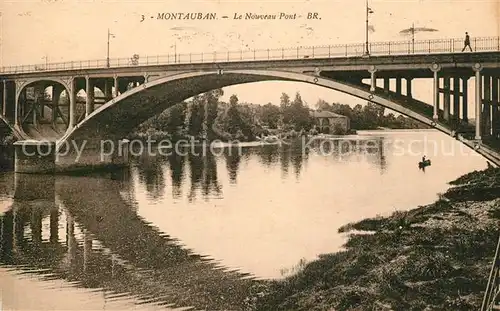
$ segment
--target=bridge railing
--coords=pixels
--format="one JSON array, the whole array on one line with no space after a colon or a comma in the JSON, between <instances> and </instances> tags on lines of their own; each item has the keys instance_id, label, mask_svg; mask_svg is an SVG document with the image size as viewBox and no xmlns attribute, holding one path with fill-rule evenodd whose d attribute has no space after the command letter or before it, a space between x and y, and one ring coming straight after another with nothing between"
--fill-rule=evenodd
<instances>
[{"instance_id":1,"label":"bridge railing","mask_svg":"<svg viewBox=\"0 0 500 311\"><path fill-rule=\"evenodd\" d=\"M112 68L177 64L234 62L249 61L294 60L312 58L324 58L357 57L363 56L366 48L364 43L360 44L345 44L314 46L302 46L290 48L278 48L232 51L222 51L182 54L172 54L140 57L139 59L129 58L116 58L108 60L104 59L28 65L8 66L0 68L0 73L24 73L46 71L53 71L87 69ZM377 56L448 53L458 53L462 51L465 41L461 38L408 41L374 42L368 44L370 55ZM480 37L471 39L472 52L500 51L500 37Z\"/></svg>"}]
</instances>

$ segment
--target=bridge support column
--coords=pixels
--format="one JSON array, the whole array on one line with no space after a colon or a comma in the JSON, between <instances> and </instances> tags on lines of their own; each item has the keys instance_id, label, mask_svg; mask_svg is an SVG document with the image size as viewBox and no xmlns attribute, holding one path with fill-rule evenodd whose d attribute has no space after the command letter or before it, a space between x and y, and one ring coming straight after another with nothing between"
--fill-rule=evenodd
<instances>
[{"instance_id":1,"label":"bridge support column","mask_svg":"<svg viewBox=\"0 0 500 311\"><path fill-rule=\"evenodd\" d=\"M500 99L499 84L499 78L495 76L494 76L492 80L492 135L496 138L500 137L499 136L500 119L499 118L499 107L498 107Z\"/></svg>"},{"instance_id":2,"label":"bridge support column","mask_svg":"<svg viewBox=\"0 0 500 311\"><path fill-rule=\"evenodd\" d=\"M468 77L463 77L462 80L462 119L464 122L468 122Z\"/></svg>"},{"instance_id":3,"label":"bridge support column","mask_svg":"<svg viewBox=\"0 0 500 311\"><path fill-rule=\"evenodd\" d=\"M70 103L69 110L69 124L68 129L70 129L74 127L76 123L76 88L75 84L76 82L74 78L70 80L69 94Z\"/></svg>"},{"instance_id":4,"label":"bridge support column","mask_svg":"<svg viewBox=\"0 0 500 311\"><path fill-rule=\"evenodd\" d=\"M487 75L483 75L483 103L482 107L483 109L482 113L483 129L483 136L487 136L491 135L491 76Z\"/></svg>"},{"instance_id":5,"label":"bridge support column","mask_svg":"<svg viewBox=\"0 0 500 311\"><path fill-rule=\"evenodd\" d=\"M40 104L43 98L42 99L43 94L43 90L41 86L37 84L34 88L34 97L32 111L33 116L32 114L33 120L32 118L33 126L38 129L38 109L41 108L40 110L43 111L43 105Z\"/></svg>"},{"instance_id":6,"label":"bridge support column","mask_svg":"<svg viewBox=\"0 0 500 311\"><path fill-rule=\"evenodd\" d=\"M94 89L93 82L88 75L87 77L86 75L86 108L85 112L86 111L85 115L86 117L92 113L94 109Z\"/></svg>"},{"instance_id":7,"label":"bridge support column","mask_svg":"<svg viewBox=\"0 0 500 311\"><path fill-rule=\"evenodd\" d=\"M110 100L112 97L111 86L107 78L105 78L104 93L104 95L106 99L106 101Z\"/></svg>"},{"instance_id":8,"label":"bridge support column","mask_svg":"<svg viewBox=\"0 0 500 311\"><path fill-rule=\"evenodd\" d=\"M475 139L477 140L481 140L481 118L482 120L481 114L482 96L482 78L481 74L482 66L478 63L476 63L473 68L475 72L475 128Z\"/></svg>"},{"instance_id":9,"label":"bridge support column","mask_svg":"<svg viewBox=\"0 0 500 311\"><path fill-rule=\"evenodd\" d=\"M3 81L2 94L2 114L5 118L7 115L7 83L4 79Z\"/></svg>"},{"instance_id":10,"label":"bridge support column","mask_svg":"<svg viewBox=\"0 0 500 311\"><path fill-rule=\"evenodd\" d=\"M460 117L460 77L456 76L454 77L453 78L453 120L455 124L453 125L457 126L459 125Z\"/></svg>"},{"instance_id":11,"label":"bridge support column","mask_svg":"<svg viewBox=\"0 0 500 311\"><path fill-rule=\"evenodd\" d=\"M117 97L119 94L119 88L118 79L117 75L114 75L114 92L113 97Z\"/></svg>"},{"instance_id":12,"label":"bridge support column","mask_svg":"<svg viewBox=\"0 0 500 311\"><path fill-rule=\"evenodd\" d=\"M402 81L401 77L396 77L396 93L399 95L403 94L402 93Z\"/></svg>"},{"instance_id":13,"label":"bridge support column","mask_svg":"<svg viewBox=\"0 0 500 311\"><path fill-rule=\"evenodd\" d=\"M54 85L52 89L52 125L55 129L56 125L59 112L59 102L60 96L63 90L59 85Z\"/></svg>"},{"instance_id":14,"label":"bridge support column","mask_svg":"<svg viewBox=\"0 0 500 311\"><path fill-rule=\"evenodd\" d=\"M413 78L407 77L406 80L406 93L407 97L412 98L412 82Z\"/></svg>"},{"instance_id":15,"label":"bridge support column","mask_svg":"<svg viewBox=\"0 0 500 311\"><path fill-rule=\"evenodd\" d=\"M370 93L371 92L375 92L376 88L376 70L373 65L369 70L371 77Z\"/></svg>"},{"instance_id":16,"label":"bridge support column","mask_svg":"<svg viewBox=\"0 0 500 311\"><path fill-rule=\"evenodd\" d=\"M17 96L15 97L14 108L14 126L17 128L19 128L19 116L21 111L19 110L21 109L20 104L21 98L23 97L23 93L20 93L19 96ZM16 83L16 95L17 93L17 91L18 83Z\"/></svg>"},{"instance_id":17,"label":"bridge support column","mask_svg":"<svg viewBox=\"0 0 500 311\"><path fill-rule=\"evenodd\" d=\"M32 174L41 173L53 173L55 170L55 163L56 147L55 142L41 141L18 141L14 143L15 163L14 171L17 173L28 173Z\"/></svg>"},{"instance_id":18,"label":"bridge support column","mask_svg":"<svg viewBox=\"0 0 500 311\"><path fill-rule=\"evenodd\" d=\"M384 90L385 93L389 93L390 89L390 79L388 77L384 77L383 81L385 82L383 84Z\"/></svg>"},{"instance_id":19,"label":"bridge support column","mask_svg":"<svg viewBox=\"0 0 500 311\"><path fill-rule=\"evenodd\" d=\"M437 64L432 64L434 65L430 68L433 73L433 119L434 121L438 121L439 117L438 118L439 104L439 95L440 97L439 88L439 78L438 73L441 67Z\"/></svg>"},{"instance_id":20,"label":"bridge support column","mask_svg":"<svg viewBox=\"0 0 500 311\"><path fill-rule=\"evenodd\" d=\"M450 78L449 76L445 76L444 79L444 84L443 88L444 96L444 113L443 111L444 119L447 121L451 120L450 119L450 102L451 98L450 84Z\"/></svg>"}]
</instances>

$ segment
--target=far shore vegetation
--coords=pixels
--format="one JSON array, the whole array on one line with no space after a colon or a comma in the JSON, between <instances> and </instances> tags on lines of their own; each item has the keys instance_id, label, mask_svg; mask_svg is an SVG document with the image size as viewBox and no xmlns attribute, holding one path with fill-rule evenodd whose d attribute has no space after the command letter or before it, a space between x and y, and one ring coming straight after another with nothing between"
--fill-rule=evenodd
<instances>
[{"instance_id":1,"label":"far shore vegetation","mask_svg":"<svg viewBox=\"0 0 500 311\"><path fill-rule=\"evenodd\" d=\"M314 120L310 115L311 108L303 100L298 91L293 98L283 92L277 105L270 102L264 105L245 102L241 102L237 96L233 94L229 99L229 103L219 100L223 95L223 90L219 89L198 95L187 101L174 105L160 114L151 118L142 124L131 134L131 138L150 137L154 139L169 138L173 140L184 139L188 137L203 138L204 132L204 121L206 117L206 139L211 140L218 139L226 141L234 140L245 141L253 141L258 136L281 133L290 136L294 136L303 133L311 134L315 132ZM369 102L365 106L359 105L352 107L346 104L329 103L321 99L315 105L315 109L328 111L343 115L350 119L352 134L356 130L369 130L382 128L397 129L418 129L427 127L417 121L401 115L396 116L392 113L387 113L384 107ZM340 130L331 134L346 134Z\"/></svg>"}]
</instances>

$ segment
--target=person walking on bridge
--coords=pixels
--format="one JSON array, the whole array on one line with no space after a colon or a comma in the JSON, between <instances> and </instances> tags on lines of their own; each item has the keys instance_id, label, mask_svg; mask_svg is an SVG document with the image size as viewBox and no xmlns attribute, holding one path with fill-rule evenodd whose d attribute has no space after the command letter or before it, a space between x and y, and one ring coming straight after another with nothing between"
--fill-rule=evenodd
<instances>
[{"instance_id":1,"label":"person walking on bridge","mask_svg":"<svg viewBox=\"0 0 500 311\"><path fill-rule=\"evenodd\" d=\"M463 53L468 46L469 48L472 53L472 49L470 43L470 38L468 34L468 32L466 32L465 35L464 46L462 50Z\"/></svg>"}]
</instances>

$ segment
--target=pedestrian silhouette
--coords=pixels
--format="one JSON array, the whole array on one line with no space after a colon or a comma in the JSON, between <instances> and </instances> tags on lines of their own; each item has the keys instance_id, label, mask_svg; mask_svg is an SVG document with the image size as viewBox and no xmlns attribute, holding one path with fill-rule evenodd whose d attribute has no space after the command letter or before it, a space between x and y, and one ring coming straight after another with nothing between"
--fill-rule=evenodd
<instances>
[{"instance_id":1,"label":"pedestrian silhouette","mask_svg":"<svg viewBox=\"0 0 500 311\"><path fill-rule=\"evenodd\" d=\"M467 32L465 34L464 46L462 50L463 53L468 46L469 48L472 53L472 49L470 43L470 38Z\"/></svg>"}]
</instances>

